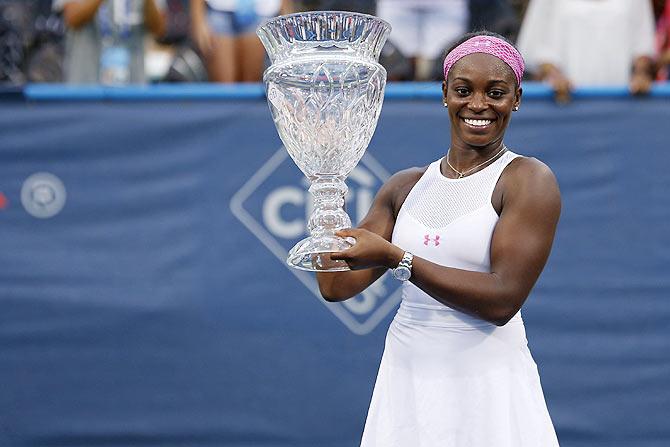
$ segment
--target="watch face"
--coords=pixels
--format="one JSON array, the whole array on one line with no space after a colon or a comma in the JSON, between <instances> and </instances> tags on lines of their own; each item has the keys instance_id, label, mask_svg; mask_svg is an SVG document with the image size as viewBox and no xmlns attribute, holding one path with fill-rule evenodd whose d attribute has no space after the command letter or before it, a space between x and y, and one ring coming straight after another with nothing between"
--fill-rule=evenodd
<instances>
[{"instance_id":1,"label":"watch face","mask_svg":"<svg viewBox=\"0 0 670 447\"><path fill-rule=\"evenodd\" d=\"M411 275L411 271L406 267L402 266L400 266L395 269L394 268L393 274L396 279L403 281L405 281L409 279Z\"/></svg>"}]
</instances>

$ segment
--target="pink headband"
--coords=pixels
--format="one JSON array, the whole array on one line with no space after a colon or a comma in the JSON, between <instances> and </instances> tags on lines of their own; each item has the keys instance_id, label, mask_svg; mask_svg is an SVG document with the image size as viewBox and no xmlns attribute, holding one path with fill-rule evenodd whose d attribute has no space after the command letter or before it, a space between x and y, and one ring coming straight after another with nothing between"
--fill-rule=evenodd
<instances>
[{"instance_id":1,"label":"pink headband","mask_svg":"<svg viewBox=\"0 0 670 447\"><path fill-rule=\"evenodd\" d=\"M444 76L446 81L448 73L452 66L462 58L473 53L484 53L492 55L498 58L507 64L513 71L516 77L517 83L520 86L524 70L524 62L522 56L512 45L501 39L492 36L480 35L467 40L452 50L446 57L444 61Z\"/></svg>"}]
</instances>

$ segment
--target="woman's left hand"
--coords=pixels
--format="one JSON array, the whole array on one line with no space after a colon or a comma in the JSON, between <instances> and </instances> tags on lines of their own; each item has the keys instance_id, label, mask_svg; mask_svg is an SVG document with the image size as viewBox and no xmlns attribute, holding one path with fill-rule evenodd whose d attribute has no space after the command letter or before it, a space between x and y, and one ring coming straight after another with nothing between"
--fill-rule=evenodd
<instances>
[{"instance_id":1,"label":"woman's left hand","mask_svg":"<svg viewBox=\"0 0 670 447\"><path fill-rule=\"evenodd\" d=\"M352 270L356 270L379 267L395 268L401 260L404 254L404 250L392 244L380 236L370 231L363 229L350 229L339 230L336 235L342 237L351 237L357 240L355 245L349 249L331 254L331 259L336 260L345 260Z\"/></svg>"}]
</instances>

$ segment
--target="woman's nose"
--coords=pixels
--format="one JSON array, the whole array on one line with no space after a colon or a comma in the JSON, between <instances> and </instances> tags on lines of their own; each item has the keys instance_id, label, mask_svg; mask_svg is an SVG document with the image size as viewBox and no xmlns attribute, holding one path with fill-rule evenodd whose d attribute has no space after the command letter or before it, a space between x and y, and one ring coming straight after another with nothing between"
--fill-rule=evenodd
<instances>
[{"instance_id":1,"label":"woman's nose","mask_svg":"<svg viewBox=\"0 0 670 447\"><path fill-rule=\"evenodd\" d=\"M486 99L484 94L475 93L472 97L468 104L468 108L474 112L480 112L488 108L488 104L486 103Z\"/></svg>"}]
</instances>

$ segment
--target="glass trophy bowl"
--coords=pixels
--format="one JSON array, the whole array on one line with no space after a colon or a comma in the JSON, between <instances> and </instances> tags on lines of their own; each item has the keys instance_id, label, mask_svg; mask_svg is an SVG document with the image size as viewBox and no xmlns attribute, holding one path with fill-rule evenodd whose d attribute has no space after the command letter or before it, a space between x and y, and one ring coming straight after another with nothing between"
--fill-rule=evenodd
<instances>
[{"instance_id":1,"label":"glass trophy bowl","mask_svg":"<svg viewBox=\"0 0 670 447\"><path fill-rule=\"evenodd\" d=\"M314 210L308 220L307 226L310 236L300 241L290 250L287 261L290 266L303 270L318 271L338 271L349 270L345 261L330 259L329 253L345 250L353 246L354 239L337 237L334 232L351 226L351 220L344 210L344 196L347 190L344 181L362 157L373 135L381 109L386 79L386 71L377 61L390 30L388 23L373 16L348 12L319 11L280 16L266 22L256 30L272 62L263 77L270 109L280 137L290 156L311 183L309 190L314 198Z\"/></svg>"}]
</instances>

